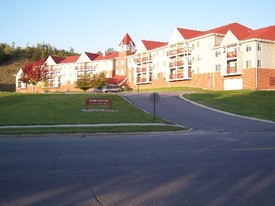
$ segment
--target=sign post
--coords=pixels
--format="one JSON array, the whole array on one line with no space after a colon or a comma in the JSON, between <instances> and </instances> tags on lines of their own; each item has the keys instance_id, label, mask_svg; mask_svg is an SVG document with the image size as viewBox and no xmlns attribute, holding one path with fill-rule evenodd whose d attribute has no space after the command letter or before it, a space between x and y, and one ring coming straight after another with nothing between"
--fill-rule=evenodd
<instances>
[{"instance_id":1,"label":"sign post","mask_svg":"<svg viewBox=\"0 0 275 206\"><path fill-rule=\"evenodd\" d=\"M151 94L150 94L149 98L152 103L153 103L153 107L154 119L155 121L156 107L156 103L159 101L160 97L158 93L153 93Z\"/></svg>"}]
</instances>

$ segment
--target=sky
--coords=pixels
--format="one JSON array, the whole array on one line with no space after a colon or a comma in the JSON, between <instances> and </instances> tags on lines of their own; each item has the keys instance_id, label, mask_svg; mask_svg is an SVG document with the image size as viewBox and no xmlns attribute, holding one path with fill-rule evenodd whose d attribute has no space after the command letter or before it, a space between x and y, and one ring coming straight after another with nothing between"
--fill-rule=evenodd
<instances>
[{"instance_id":1,"label":"sky","mask_svg":"<svg viewBox=\"0 0 275 206\"><path fill-rule=\"evenodd\" d=\"M29 46L35 46L39 43L48 43L57 48L68 50L72 47L77 53L102 51L112 48L118 51L118 45L126 33L130 33L129 34L137 46L141 40L146 40L163 41L168 42L175 28L185 28L199 30L207 30L231 23L237 22L246 26L252 29L257 29L275 24L275 0L263 0L259 1L253 0L169 0L100 0L0 0L0 43L12 44L14 41L16 46L24 47Z\"/></svg>"}]
</instances>

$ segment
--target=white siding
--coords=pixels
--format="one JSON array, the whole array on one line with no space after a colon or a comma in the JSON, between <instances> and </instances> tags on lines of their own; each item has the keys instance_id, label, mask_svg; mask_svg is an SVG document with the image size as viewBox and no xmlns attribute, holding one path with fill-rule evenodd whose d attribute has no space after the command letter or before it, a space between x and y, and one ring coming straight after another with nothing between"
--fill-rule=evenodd
<instances>
[{"instance_id":1,"label":"white siding","mask_svg":"<svg viewBox=\"0 0 275 206\"><path fill-rule=\"evenodd\" d=\"M193 62L192 69L193 70L197 73L196 68L200 68L199 73L215 72L215 53L213 49L212 49L215 45L215 37L213 34L212 36L208 36L204 38L194 40L189 43L189 45L193 45L194 48L192 54L192 58Z\"/></svg>"}]
</instances>

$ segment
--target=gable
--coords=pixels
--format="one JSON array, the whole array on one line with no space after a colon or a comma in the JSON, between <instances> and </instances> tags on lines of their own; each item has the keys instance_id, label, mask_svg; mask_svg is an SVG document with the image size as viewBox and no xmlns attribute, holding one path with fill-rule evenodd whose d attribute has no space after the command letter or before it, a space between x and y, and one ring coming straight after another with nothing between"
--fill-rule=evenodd
<instances>
[{"instance_id":1,"label":"gable","mask_svg":"<svg viewBox=\"0 0 275 206\"><path fill-rule=\"evenodd\" d=\"M172 35L169 40L169 44L173 44L179 42L183 42L185 40L183 36L181 34L177 28L176 29L175 28L172 34Z\"/></svg>"},{"instance_id":2,"label":"gable","mask_svg":"<svg viewBox=\"0 0 275 206\"><path fill-rule=\"evenodd\" d=\"M141 42L140 40L140 44L139 42L136 53L140 53L147 52L147 50L142 40Z\"/></svg>"},{"instance_id":3,"label":"gable","mask_svg":"<svg viewBox=\"0 0 275 206\"><path fill-rule=\"evenodd\" d=\"M134 46L135 46L134 42L133 41L128 33L126 33L126 34L120 43L119 46L124 45L130 45L130 44Z\"/></svg>"},{"instance_id":4,"label":"gable","mask_svg":"<svg viewBox=\"0 0 275 206\"><path fill-rule=\"evenodd\" d=\"M80 56L76 62L78 63L87 62L91 62L90 58L89 58L85 52L83 52Z\"/></svg>"},{"instance_id":5,"label":"gable","mask_svg":"<svg viewBox=\"0 0 275 206\"><path fill-rule=\"evenodd\" d=\"M228 45L236 43L239 41L235 35L229 30L226 34L220 45Z\"/></svg>"},{"instance_id":6,"label":"gable","mask_svg":"<svg viewBox=\"0 0 275 206\"><path fill-rule=\"evenodd\" d=\"M19 77L17 78L21 77L21 76L23 72L22 68L20 68L16 75L16 77Z\"/></svg>"},{"instance_id":7,"label":"gable","mask_svg":"<svg viewBox=\"0 0 275 206\"><path fill-rule=\"evenodd\" d=\"M50 56L46 59L45 64L50 65L56 65L57 64L52 57L53 56Z\"/></svg>"}]
</instances>

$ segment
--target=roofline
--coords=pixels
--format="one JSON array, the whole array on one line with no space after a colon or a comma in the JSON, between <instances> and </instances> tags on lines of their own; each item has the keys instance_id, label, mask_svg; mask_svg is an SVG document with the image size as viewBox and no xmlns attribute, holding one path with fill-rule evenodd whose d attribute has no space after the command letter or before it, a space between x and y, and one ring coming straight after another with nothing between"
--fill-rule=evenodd
<instances>
[{"instance_id":1,"label":"roofline","mask_svg":"<svg viewBox=\"0 0 275 206\"><path fill-rule=\"evenodd\" d=\"M240 43L245 43L257 41L255 42L262 42L271 43L275 44L275 41L274 40L270 40L258 38L250 38L252 39L241 40Z\"/></svg>"}]
</instances>

